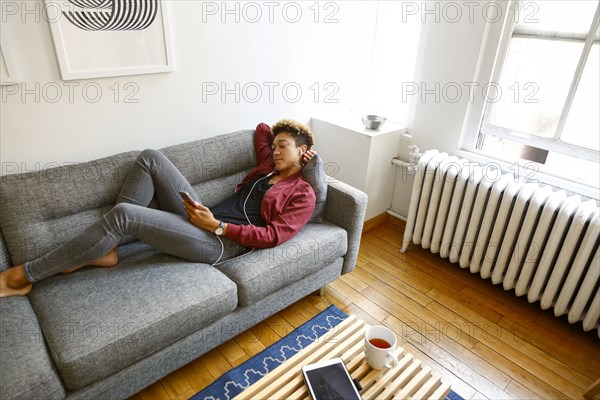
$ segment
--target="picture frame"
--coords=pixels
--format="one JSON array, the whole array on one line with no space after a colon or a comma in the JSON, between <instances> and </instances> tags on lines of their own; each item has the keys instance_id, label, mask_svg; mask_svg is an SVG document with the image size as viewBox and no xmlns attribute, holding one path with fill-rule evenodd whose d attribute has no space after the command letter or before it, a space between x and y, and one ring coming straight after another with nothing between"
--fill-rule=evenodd
<instances>
[{"instance_id":1,"label":"picture frame","mask_svg":"<svg viewBox=\"0 0 600 400\"><path fill-rule=\"evenodd\" d=\"M12 54L11 47L7 33L4 28L4 25L0 25L0 85L10 85L19 83L16 68Z\"/></svg>"},{"instance_id":2,"label":"picture frame","mask_svg":"<svg viewBox=\"0 0 600 400\"><path fill-rule=\"evenodd\" d=\"M45 0L47 13L62 80L72 80L169 72L174 70L171 45L168 12L168 1L162 0L68 0L57 2L53 0Z\"/></svg>"}]
</instances>

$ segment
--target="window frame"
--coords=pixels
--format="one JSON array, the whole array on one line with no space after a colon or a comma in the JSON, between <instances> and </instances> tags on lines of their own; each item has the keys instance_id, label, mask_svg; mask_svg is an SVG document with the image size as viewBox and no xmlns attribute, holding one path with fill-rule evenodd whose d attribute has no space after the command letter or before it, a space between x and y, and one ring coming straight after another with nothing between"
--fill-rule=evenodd
<instances>
[{"instance_id":1,"label":"window frame","mask_svg":"<svg viewBox=\"0 0 600 400\"><path fill-rule=\"evenodd\" d=\"M597 162L599 151L561 141L559 138L562 131L593 43L598 43L598 33L600 5L598 5L585 39L584 46L562 111L558 127L553 138L546 138L489 124L488 121L493 103L485 101L485 96L472 102L469 106L463 127L459 152L463 154L473 154L480 159L489 159L497 161L504 165L517 164L523 160L511 159L507 156L487 153L480 149L478 141L481 133L548 150ZM497 82L503 69L511 40L516 27L515 8L521 6L518 0L494 1L503 12L503 21L487 22L475 78L477 82L484 83ZM575 191L596 199L600 197L597 184L592 186L589 182L583 182L552 173L539 164L540 168L538 175L543 181L569 190L575 188ZM518 37L541 35L561 40L573 40L582 41L583 35L572 34L566 35L560 33L531 29L517 29Z\"/></svg>"}]
</instances>

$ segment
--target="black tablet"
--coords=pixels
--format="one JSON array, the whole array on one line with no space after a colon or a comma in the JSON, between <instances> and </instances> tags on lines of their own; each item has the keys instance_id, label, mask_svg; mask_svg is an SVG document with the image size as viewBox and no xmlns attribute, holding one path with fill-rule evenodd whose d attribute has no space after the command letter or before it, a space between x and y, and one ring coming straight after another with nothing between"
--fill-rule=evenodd
<instances>
[{"instance_id":1,"label":"black tablet","mask_svg":"<svg viewBox=\"0 0 600 400\"><path fill-rule=\"evenodd\" d=\"M361 397L342 359L338 358L328 360L305 366L301 369L310 394L313 400L361 400Z\"/></svg>"}]
</instances>

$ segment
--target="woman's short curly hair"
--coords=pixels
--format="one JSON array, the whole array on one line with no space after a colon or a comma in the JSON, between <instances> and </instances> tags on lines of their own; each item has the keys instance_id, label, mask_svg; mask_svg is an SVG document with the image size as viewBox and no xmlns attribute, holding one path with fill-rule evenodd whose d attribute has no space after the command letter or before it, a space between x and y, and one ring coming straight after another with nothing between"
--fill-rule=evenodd
<instances>
[{"instance_id":1,"label":"woman's short curly hair","mask_svg":"<svg viewBox=\"0 0 600 400\"><path fill-rule=\"evenodd\" d=\"M282 119L273 125L271 130L275 138L279 133L286 132L290 134L294 139L297 146L306 145L310 150L314 144L314 139L312 131L309 127L294 120L290 119Z\"/></svg>"}]
</instances>

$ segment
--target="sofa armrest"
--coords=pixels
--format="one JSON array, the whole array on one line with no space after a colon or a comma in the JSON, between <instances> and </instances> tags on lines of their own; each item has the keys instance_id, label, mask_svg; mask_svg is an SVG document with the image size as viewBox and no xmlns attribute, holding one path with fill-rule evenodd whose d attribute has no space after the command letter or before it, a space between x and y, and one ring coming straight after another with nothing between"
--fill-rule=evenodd
<instances>
[{"instance_id":1,"label":"sofa armrest","mask_svg":"<svg viewBox=\"0 0 600 400\"><path fill-rule=\"evenodd\" d=\"M342 270L342 274L351 273L356 265L368 199L367 194L347 184L327 176L328 188L327 199L324 218L325 220L343 228L347 231L348 239L348 249L344 259Z\"/></svg>"}]
</instances>

